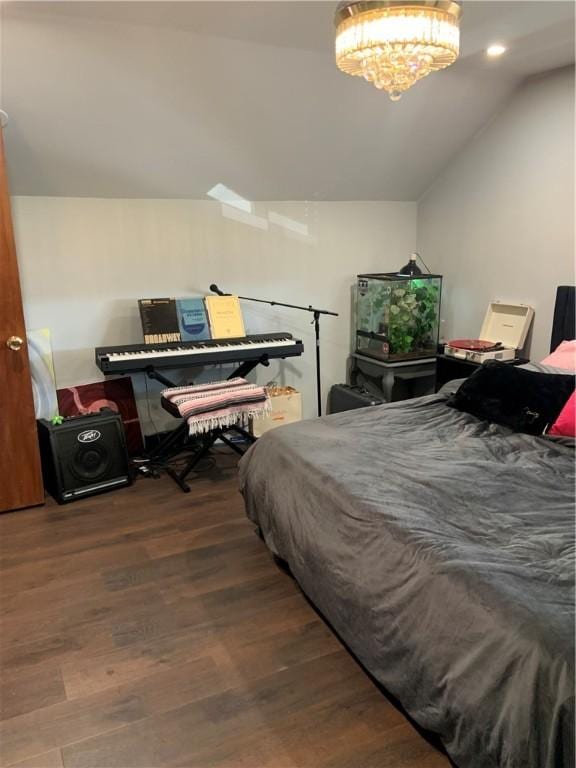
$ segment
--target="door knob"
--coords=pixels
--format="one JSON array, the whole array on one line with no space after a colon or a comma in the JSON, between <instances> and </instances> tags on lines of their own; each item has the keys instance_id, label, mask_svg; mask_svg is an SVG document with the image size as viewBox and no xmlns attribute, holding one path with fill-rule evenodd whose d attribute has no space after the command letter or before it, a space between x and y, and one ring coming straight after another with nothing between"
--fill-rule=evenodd
<instances>
[{"instance_id":1,"label":"door knob","mask_svg":"<svg viewBox=\"0 0 576 768\"><path fill-rule=\"evenodd\" d=\"M18 336L11 336L6 340L6 345L10 350L15 351L20 351L24 343L22 338Z\"/></svg>"}]
</instances>

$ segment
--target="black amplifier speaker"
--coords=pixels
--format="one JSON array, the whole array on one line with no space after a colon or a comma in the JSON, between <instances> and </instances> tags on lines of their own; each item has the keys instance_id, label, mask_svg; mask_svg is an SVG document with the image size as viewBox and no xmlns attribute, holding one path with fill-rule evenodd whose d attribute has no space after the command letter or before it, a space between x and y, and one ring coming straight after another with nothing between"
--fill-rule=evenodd
<instances>
[{"instance_id":1,"label":"black amplifier speaker","mask_svg":"<svg viewBox=\"0 0 576 768\"><path fill-rule=\"evenodd\" d=\"M355 409L383 404L386 401L382 398L374 395L362 386L353 386L346 384L338 384L331 387L328 398L328 412L332 414Z\"/></svg>"},{"instance_id":2,"label":"black amplifier speaker","mask_svg":"<svg viewBox=\"0 0 576 768\"><path fill-rule=\"evenodd\" d=\"M64 419L60 425L43 419L38 421L38 431L45 489L61 504L130 484L131 478L124 430L120 415L109 410L97 413Z\"/></svg>"}]
</instances>

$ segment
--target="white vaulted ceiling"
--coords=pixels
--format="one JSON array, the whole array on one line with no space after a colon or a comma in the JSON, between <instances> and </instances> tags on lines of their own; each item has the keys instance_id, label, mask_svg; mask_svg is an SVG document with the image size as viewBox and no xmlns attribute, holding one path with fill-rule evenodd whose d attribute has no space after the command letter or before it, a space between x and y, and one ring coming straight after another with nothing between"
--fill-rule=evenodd
<instances>
[{"instance_id":1,"label":"white vaulted ceiling","mask_svg":"<svg viewBox=\"0 0 576 768\"><path fill-rule=\"evenodd\" d=\"M203 2L8 2L2 5L2 89L0 104L11 116L6 133L12 192L18 195L201 198L219 182L252 200L417 200L444 166L496 112L524 78L574 62L574 4L570 2L464 2L461 58L454 66L419 83L396 104L363 81L340 74L333 61L333 15L336 2L215 1ZM493 41L506 42L510 51L498 61L487 60L483 51Z\"/></svg>"}]
</instances>

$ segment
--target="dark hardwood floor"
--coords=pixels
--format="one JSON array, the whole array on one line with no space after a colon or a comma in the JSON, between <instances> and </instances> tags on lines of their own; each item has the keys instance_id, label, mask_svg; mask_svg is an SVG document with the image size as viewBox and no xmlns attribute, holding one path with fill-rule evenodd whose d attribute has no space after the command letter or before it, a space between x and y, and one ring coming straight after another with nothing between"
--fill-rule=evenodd
<instances>
[{"instance_id":1,"label":"dark hardwood floor","mask_svg":"<svg viewBox=\"0 0 576 768\"><path fill-rule=\"evenodd\" d=\"M290 576L279 569L244 515L232 456L220 455L219 467L193 481L192 493L183 495L170 479L140 479L133 487L61 507L49 500L45 507L0 515L0 658L2 678L0 741L0 765L36 768L159 768L166 766L205 768L448 768L448 759L426 741L377 688L307 602Z\"/></svg>"}]
</instances>

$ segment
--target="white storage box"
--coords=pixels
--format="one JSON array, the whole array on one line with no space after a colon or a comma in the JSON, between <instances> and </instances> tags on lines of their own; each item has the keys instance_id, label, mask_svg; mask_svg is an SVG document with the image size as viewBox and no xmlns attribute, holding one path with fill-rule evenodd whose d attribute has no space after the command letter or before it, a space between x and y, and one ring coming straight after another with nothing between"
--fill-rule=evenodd
<instances>
[{"instance_id":1,"label":"white storage box","mask_svg":"<svg viewBox=\"0 0 576 768\"><path fill-rule=\"evenodd\" d=\"M523 348L534 314L533 308L523 304L509 304L496 301L490 303L480 332L479 340L491 342L495 344L500 343L501 347L485 352L450 346L450 341L446 344L444 352L448 355L480 364L491 359L503 361L514 360L518 355L518 351Z\"/></svg>"}]
</instances>

